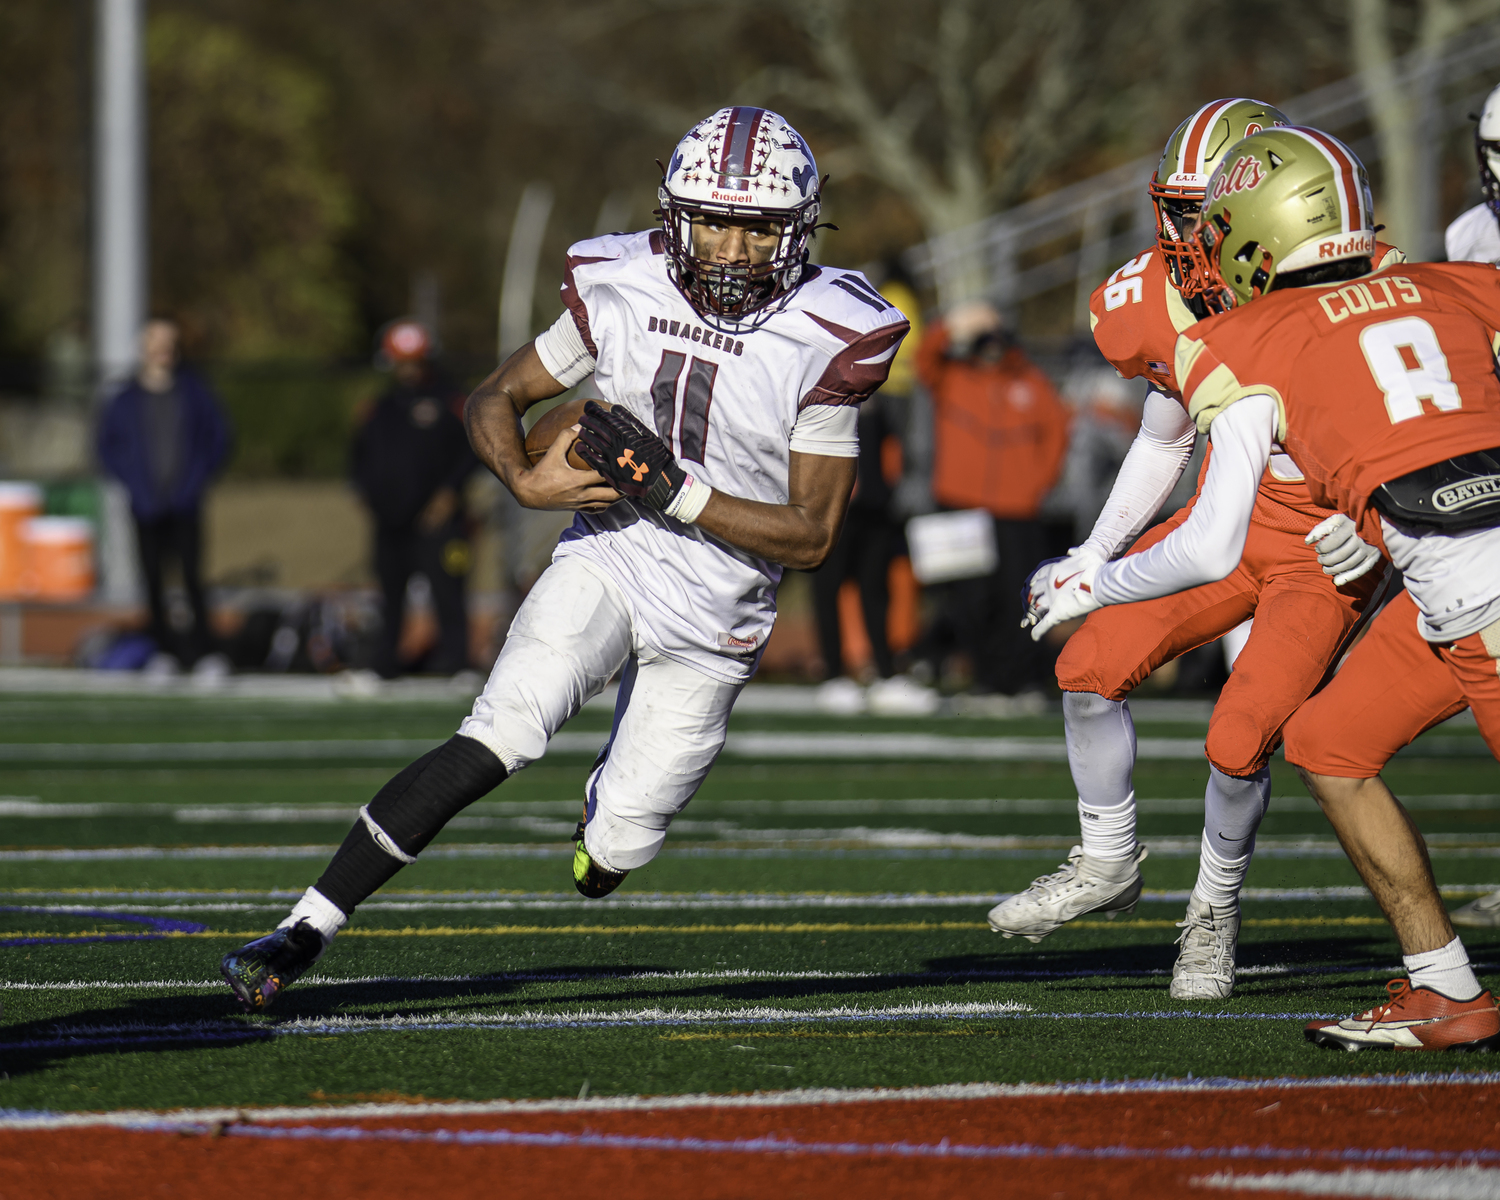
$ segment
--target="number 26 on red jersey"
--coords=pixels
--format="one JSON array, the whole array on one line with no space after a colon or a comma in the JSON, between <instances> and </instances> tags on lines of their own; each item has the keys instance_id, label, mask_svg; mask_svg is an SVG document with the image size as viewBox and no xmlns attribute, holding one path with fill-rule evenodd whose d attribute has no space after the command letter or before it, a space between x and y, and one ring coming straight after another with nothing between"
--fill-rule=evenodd
<instances>
[{"instance_id":1,"label":"number 26 on red jersey","mask_svg":"<svg viewBox=\"0 0 1500 1200\"><path fill-rule=\"evenodd\" d=\"M1426 400L1441 412L1460 409L1463 400L1452 380L1449 365L1431 325L1419 316L1407 316L1370 325L1361 332L1359 342L1374 380L1382 392L1390 420L1397 423L1423 416L1422 401Z\"/></svg>"},{"instance_id":2,"label":"number 26 on red jersey","mask_svg":"<svg viewBox=\"0 0 1500 1200\"><path fill-rule=\"evenodd\" d=\"M1121 307L1128 302L1139 303L1142 299L1142 280L1139 276L1146 268L1153 252L1149 251L1129 261L1113 273L1107 281L1103 294L1104 310L1111 311Z\"/></svg>"}]
</instances>

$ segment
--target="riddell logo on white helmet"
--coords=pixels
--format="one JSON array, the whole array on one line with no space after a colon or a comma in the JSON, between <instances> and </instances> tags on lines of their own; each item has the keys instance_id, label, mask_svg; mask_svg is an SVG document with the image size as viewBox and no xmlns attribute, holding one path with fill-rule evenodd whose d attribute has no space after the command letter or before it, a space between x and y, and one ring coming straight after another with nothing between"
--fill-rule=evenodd
<instances>
[{"instance_id":1,"label":"riddell logo on white helmet","mask_svg":"<svg viewBox=\"0 0 1500 1200\"><path fill-rule=\"evenodd\" d=\"M1212 200L1218 200L1230 194L1255 188L1267 177L1258 159L1249 155L1243 155L1231 167L1217 175L1212 191Z\"/></svg>"}]
</instances>

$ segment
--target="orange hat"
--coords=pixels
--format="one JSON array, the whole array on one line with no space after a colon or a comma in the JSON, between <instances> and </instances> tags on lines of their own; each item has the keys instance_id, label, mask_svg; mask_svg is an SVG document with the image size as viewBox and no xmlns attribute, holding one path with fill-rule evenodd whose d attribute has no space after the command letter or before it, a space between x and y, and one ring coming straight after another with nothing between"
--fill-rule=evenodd
<instances>
[{"instance_id":1,"label":"orange hat","mask_svg":"<svg viewBox=\"0 0 1500 1200\"><path fill-rule=\"evenodd\" d=\"M425 360L431 352L432 340L428 330L419 322L408 319L402 319L391 323L382 333L381 346L383 354L393 363Z\"/></svg>"}]
</instances>

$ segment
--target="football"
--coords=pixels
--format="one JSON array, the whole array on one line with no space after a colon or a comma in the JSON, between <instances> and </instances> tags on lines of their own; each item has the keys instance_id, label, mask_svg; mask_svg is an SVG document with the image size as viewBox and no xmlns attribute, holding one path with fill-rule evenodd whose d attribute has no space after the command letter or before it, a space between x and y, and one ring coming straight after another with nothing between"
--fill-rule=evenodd
<instances>
[{"instance_id":1,"label":"football","mask_svg":"<svg viewBox=\"0 0 1500 1200\"><path fill-rule=\"evenodd\" d=\"M560 404L543 414L527 433L525 447L529 460L534 464L545 455L558 436L566 436L576 442L576 437L569 432L581 417L587 399L574 399ZM593 470L578 454L575 445L570 445L567 456L568 464L576 470ZM608 401L595 400L604 409L612 407Z\"/></svg>"}]
</instances>

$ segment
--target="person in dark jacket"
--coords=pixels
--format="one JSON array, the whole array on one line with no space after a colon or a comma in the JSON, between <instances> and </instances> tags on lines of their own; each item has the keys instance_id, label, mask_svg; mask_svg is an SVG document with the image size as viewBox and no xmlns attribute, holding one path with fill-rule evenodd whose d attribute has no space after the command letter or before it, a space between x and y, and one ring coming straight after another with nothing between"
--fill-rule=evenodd
<instances>
[{"instance_id":1,"label":"person in dark jacket","mask_svg":"<svg viewBox=\"0 0 1500 1200\"><path fill-rule=\"evenodd\" d=\"M390 325L382 336L382 356L392 364L393 380L356 433L352 449L352 480L374 517L374 567L383 595L385 623L375 668L386 679L401 673L398 649L405 612L407 587L412 575L422 574L428 582L439 625L439 641L422 666L429 673L450 675L469 667L468 636L464 583L472 559L465 518L462 488L479 463L471 451L461 417L462 395L442 375L431 359L432 339L419 323L403 319Z\"/></svg>"},{"instance_id":2,"label":"person in dark jacket","mask_svg":"<svg viewBox=\"0 0 1500 1200\"><path fill-rule=\"evenodd\" d=\"M150 613L149 632L161 652L187 666L221 658L215 655L201 576L202 506L205 490L228 456L231 429L217 397L201 377L178 364L179 327L171 320L153 318L141 331L139 372L106 402L99 425L97 451L100 464L123 483L129 494ZM180 639L175 637L166 616L163 588L164 567L169 558L178 561L192 617L192 627Z\"/></svg>"}]
</instances>

